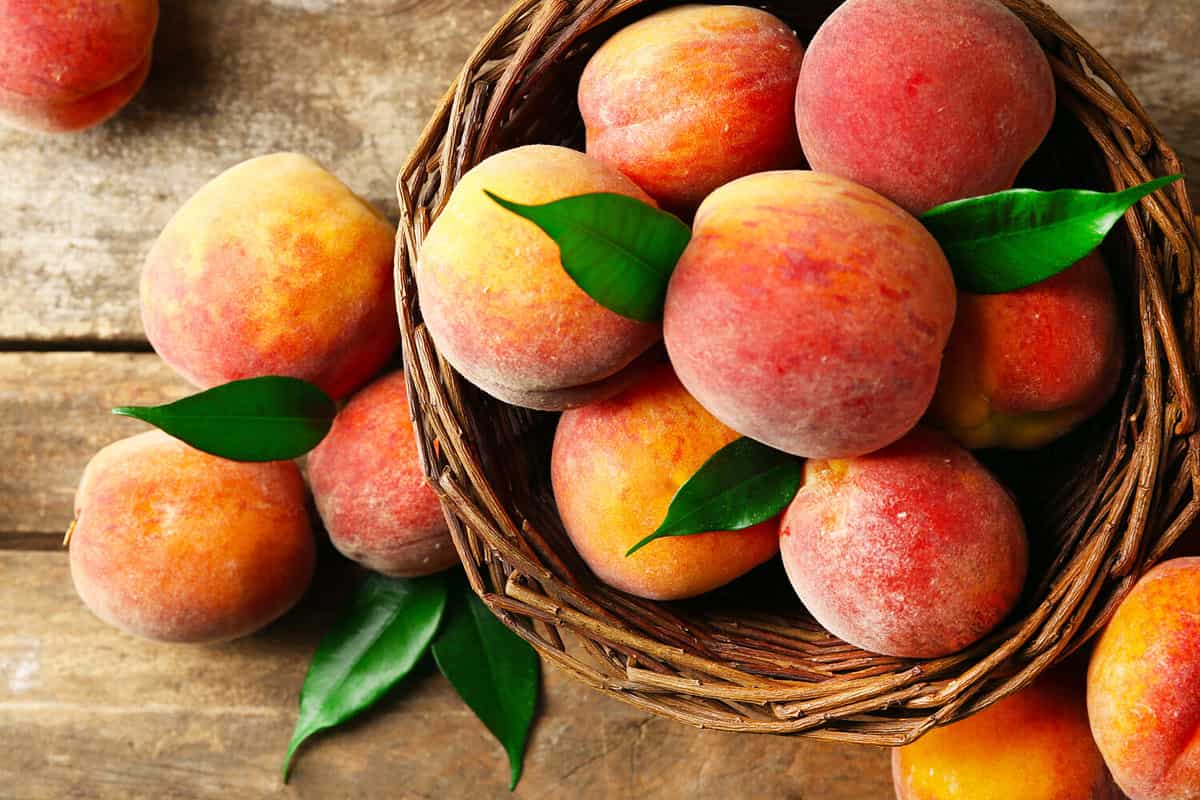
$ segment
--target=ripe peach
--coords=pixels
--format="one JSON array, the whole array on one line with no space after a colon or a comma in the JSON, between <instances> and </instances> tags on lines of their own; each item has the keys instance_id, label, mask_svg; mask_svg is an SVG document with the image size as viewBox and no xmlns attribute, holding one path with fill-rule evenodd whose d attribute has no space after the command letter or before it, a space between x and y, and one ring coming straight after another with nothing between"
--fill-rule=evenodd
<instances>
[{"instance_id":1,"label":"ripe peach","mask_svg":"<svg viewBox=\"0 0 1200 800\"><path fill-rule=\"evenodd\" d=\"M870 455L842 460L808 461L804 485L783 517L781 540L782 560L792 584L806 608L826 629L849 643L869 651L898 657L931 658L957 652L989 633L1013 609L1021 593L1027 566L1027 544L1023 523L1012 497L975 459L943 433L919 427L898 442Z\"/></svg>"},{"instance_id":2,"label":"ripe peach","mask_svg":"<svg viewBox=\"0 0 1200 800\"><path fill-rule=\"evenodd\" d=\"M668 289L664 322L666 346L681 381L706 409L737 432L798 456L832 458L859 455L881 448L903 436L924 415L934 391L942 353L954 319L955 289L946 258L930 234L910 215L870 190L836 177L802 170L750 175L718 189L699 207L693 238L676 267Z\"/></svg>"},{"instance_id":3,"label":"ripe peach","mask_svg":"<svg viewBox=\"0 0 1200 800\"><path fill-rule=\"evenodd\" d=\"M70 543L71 574L81 599L100 619L130 633L148 638L178 642L213 642L241 637L264 627L292 607L305 592L314 571L315 551L300 472L293 462L239 463L202 453L156 430L113 443L96 454L85 470L76 499L76 521Z\"/></svg>"},{"instance_id":4,"label":"ripe peach","mask_svg":"<svg viewBox=\"0 0 1200 800\"><path fill-rule=\"evenodd\" d=\"M1116 298L1102 258L1097 251L1057 276L1011 293L988 295L959 294L957 318L947 348L930 414L930 420L970 448L1002 447L1037 448L1059 437L1102 408L1116 389L1123 353Z\"/></svg>"},{"instance_id":5,"label":"ripe peach","mask_svg":"<svg viewBox=\"0 0 1200 800\"><path fill-rule=\"evenodd\" d=\"M793 102L803 54L802 46L785 23L764 11L747 7L685 5L658 12L619 31L594 53L581 78L577 100L587 129L587 153L623 172L669 210L690 215L708 193L731 180L760 171L798 167L802 158L793 119Z\"/></svg>"},{"instance_id":6,"label":"ripe peach","mask_svg":"<svg viewBox=\"0 0 1200 800\"><path fill-rule=\"evenodd\" d=\"M798 85L796 113L799 136L813 169L834 173L870 187L916 214L945 202L1007 189L1048 133L1055 111L1055 86L1049 63L1035 38L1015 15L995 0L848 0L827 19L810 43Z\"/></svg>"},{"instance_id":7,"label":"ripe peach","mask_svg":"<svg viewBox=\"0 0 1200 800\"><path fill-rule=\"evenodd\" d=\"M591 299L564 271L557 245L537 226L496 204L483 190L522 204L541 204L581 193L617 192L649 202L650 198L622 175L585 154L562 147L531 145L500 152L480 163L463 176L423 242L416 271L422 316L441 354L470 382L503 402L549 411L575 406L619 392L630 375L622 372L660 337L660 326L625 319Z\"/></svg>"},{"instance_id":8,"label":"ripe peach","mask_svg":"<svg viewBox=\"0 0 1200 800\"><path fill-rule=\"evenodd\" d=\"M149 340L164 360L197 386L207 387L237 379L272 374L309 379L337 399L358 387L383 366L399 340L392 282L394 231L382 215L315 162L301 155L281 153L253 159L234 167L207 184L176 213L150 251L141 280L142 317Z\"/></svg>"},{"instance_id":9,"label":"ripe peach","mask_svg":"<svg viewBox=\"0 0 1200 800\"><path fill-rule=\"evenodd\" d=\"M415 439L404 382L403 371L383 376L357 393L339 413L329 434L308 456L308 472L316 504L334 546L349 558L386 575L409 577L432 574L459 562L437 497L427 483L418 460Z\"/></svg>"},{"instance_id":10,"label":"ripe peach","mask_svg":"<svg viewBox=\"0 0 1200 800\"><path fill-rule=\"evenodd\" d=\"M1119 607L1094 649L1089 669L1087 697L1092 733L1117 783L1132 800L1178 800L1200 797L1200 700L1195 689L1200 682L1200 558L1182 558L1162 563L1143 576Z\"/></svg>"},{"instance_id":11,"label":"ripe peach","mask_svg":"<svg viewBox=\"0 0 1200 800\"><path fill-rule=\"evenodd\" d=\"M715 452L739 437L707 413L682 387L668 365L659 364L641 373L636 383L616 397L563 413L556 433L552 458L552 480L555 498L567 533L579 553L598 578L621 590L649 599L672 600L695 596L725 584L771 558L778 551L778 519L771 520L742 531L726 531L657 539L627 558L626 551L659 527L676 492Z\"/></svg>"},{"instance_id":12,"label":"ripe peach","mask_svg":"<svg viewBox=\"0 0 1200 800\"><path fill-rule=\"evenodd\" d=\"M68 132L94 126L111 117L137 93L148 75L154 34L158 23L159 7L155 0L0 0L0 121L21 129L43 132Z\"/></svg>"},{"instance_id":13,"label":"ripe peach","mask_svg":"<svg viewBox=\"0 0 1200 800\"><path fill-rule=\"evenodd\" d=\"M1057 671L967 719L934 730L912 744L892 751L893 777L898 800L1115 800L1119 797L1089 730L1082 681Z\"/></svg>"}]
</instances>

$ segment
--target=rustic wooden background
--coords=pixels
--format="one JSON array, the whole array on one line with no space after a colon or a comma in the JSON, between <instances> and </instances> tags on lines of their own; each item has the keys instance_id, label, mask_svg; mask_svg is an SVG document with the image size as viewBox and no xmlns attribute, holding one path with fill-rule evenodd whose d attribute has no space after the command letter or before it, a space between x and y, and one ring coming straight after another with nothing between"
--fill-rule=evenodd
<instances>
[{"instance_id":1,"label":"rustic wooden background","mask_svg":"<svg viewBox=\"0 0 1200 800\"><path fill-rule=\"evenodd\" d=\"M393 177L456 68L507 4L499 0L164 0L154 69L147 87L131 107L107 125L81 135L53 138L0 130L0 596L0 798L261 797L506 797L502 753L437 674L423 674L381 711L306 749L289 787L281 786L278 767L295 718L296 698L312 648L343 598L333 564L301 607L261 635L221 647L172 647L142 642L110 630L91 617L76 600L60 544L80 471L95 449L140 427L106 413L116 403L150 403L178 397L189 389L149 352L139 323L136 288L142 256L174 210L207 179L243 159L281 149L309 153L394 216ZM697 731L653 718L584 690L551 668L518 797L787 798L874 800L891 797L886 752L864 748ZM1194 0L1058 0L1056 6L1119 67L1184 156L1193 176L1200 175L1200 5Z\"/></svg>"}]
</instances>

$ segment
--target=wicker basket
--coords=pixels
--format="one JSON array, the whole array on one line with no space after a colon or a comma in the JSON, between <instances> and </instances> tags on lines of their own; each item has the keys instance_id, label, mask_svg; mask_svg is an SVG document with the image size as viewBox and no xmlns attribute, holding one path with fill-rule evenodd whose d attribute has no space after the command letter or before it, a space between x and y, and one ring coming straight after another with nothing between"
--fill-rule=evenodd
<instances>
[{"instance_id":1,"label":"wicker basket","mask_svg":"<svg viewBox=\"0 0 1200 800\"><path fill-rule=\"evenodd\" d=\"M1140 204L1107 246L1118 290L1126 299L1130 358L1120 398L1081 431L1034 455L992 457L988 462L1019 495L1033 544L1031 576L1022 604L1007 625L961 654L923 662L865 653L829 635L805 615L778 567L694 602L667 604L635 599L599 583L579 560L564 534L550 494L548 462L555 417L502 405L467 384L440 358L420 319L412 270L424 235L463 172L500 149L536 142L582 146L582 127L574 101L578 78L591 52L615 30L669 3L628 0L521 0L473 52L425 131L397 182L402 214L396 257L397 291L411 399L423 464L448 512L452 533L473 588L504 621L548 658L594 688L651 712L701 727L888 745L908 743L932 727L977 711L1014 691L1080 646L1098 629L1133 582L1189 526L1200 510L1197 411L1190 380L1198 360L1197 277L1200 255L1190 204L1182 183ZM1073 29L1039 0L1004 0L1046 47L1060 87L1060 112L1054 130L1022 180L1047 184L1119 189L1182 168L1120 76ZM807 40L837 3L830 0L765 3Z\"/></svg>"}]
</instances>

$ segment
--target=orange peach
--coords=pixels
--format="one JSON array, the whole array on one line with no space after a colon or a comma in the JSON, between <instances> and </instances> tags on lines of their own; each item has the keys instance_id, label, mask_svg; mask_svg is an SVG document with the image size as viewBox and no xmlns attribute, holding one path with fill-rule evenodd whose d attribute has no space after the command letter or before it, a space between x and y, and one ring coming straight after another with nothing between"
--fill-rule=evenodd
<instances>
[{"instance_id":1,"label":"orange peach","mask_svg":"<svg viewBox=\"0 0 1200 800\"><path fill-rule=\"evenodd\" d=\"M159 7L157 0L0 0L0 121L25 130L44 132L68 132L94 126L111 117L137 93L148 75L154 34L158 23Z\"/></svg>"},{"instance_id":2,"label":"orange peach","mask_svg":"<svg viewBox=\"0 0 1200 800\"><path fill-rule=\"evenodd\" d=\"M867 185L916 215L944 202L1009 189L1019 170L1046 137L1056 112L1055 82L1045 53L1021 20L997 0L849 0L836 9L811 40L798 85L796 111L799 136L811 167Z\"/></svg>"},{"instance_id":3,"label":"orange peach","mask_svg":"<svg viewBox=\"0 0 1200 800\"><path fill-rule=\"evenodd\" d=\"M783 517L780 548L787 575L805 607L829 632L864 650L900 657L933 658L957 652L985 636L1012 611L1022 591L1027 567L1027 544L1023 522L1012 496L966 451L941 432L919 427L895 444L869 455L841 460L810 460L805 467L805 483Z\"/></svg>"},{"instance_id":4,"label":"orange peach","mask_svg":"<svg viewBox=\"0 0 1200 800\"><path fill-rule=\"evenodd\" d=\"M632 321L604 308L585 293L564 270L557 245L534 224L505 209L484 194L485 190L520 204L540 204L575 195L599 192L621 193L650 203L650 198L625 177L583 153L557 146L531 145L504 151L475 166L461 179L423 242L416 271L422 316L441 355L469 381L492 396L511 404L545 410L573 407L613 394L624 386L629 376L624 369L660 338L660 325Z\"/></svg>"},{"instance_id":5,"label":"orange peach","mask_svg":"<svg viewBox=\"0 0 1200 800\"><path fill-rule=\"evenodd\" d=\"M1162 563L1143 576L1119 607L1094 649L1089 669L1087 697L1092 733L1118 785L1133 800L1184 800L1200 797L1200 698L1195 690L1200 683L1200 558L1182 558Z\"/></svg>"},{"instance_id":6,"label":"orange peach","mask_svg":"<svg viewBox=\"0 0 1200 800\"><path fill-rule=\"evenodd\" d=\"M636 383L616 397L563 413L556 433L552 458L553 490L566 531L579 554L600 579L621 590L649 599L672 600L695 596L725 584L771 558L778 551L778 519L771 520L742 531L726 531L657 539L628 557L625 552L659 527L677 490L718 450L738 438L690 397L667 365L657 365L640 374Z\"/></svg>"},{"instance_id":7,"label":"orange peach","mask_svg":"<svg viewBox=\"0 0 1200 800\"><path fill-rule=\"evenodd\" d=\"M312 381L337 399L366 382L389 359L399 340L392 282L394 231L382 215L314 161L298 154L279 153L250 160L230 169L206 185L178 211L152 247L141 280L141 310L148 339L162 358L194 384L203 387L260 375L286 375Z\"/></svg>"},{"instance_id":8,"label":"orange peach","mask_svg":"<svg viewBox=\"0 0 1200 800\"><path fill-rule=\"evenodd\" d=\"M84 471L76 499L76 519L70 545L71 574L81 599L100 619L130 633L157 640L192 643L222 641L247 635L267 625L292 607L305 592L314 571L315 551L301 475L294 462L238 463L202 453L156 430L110 444L95 456Z\"/></svg>"},{"instance_id":9,"label":"orange peach","mask_svg":"<svg viewBox=\"0 0 1200 800\"><path fill-rule=\"evenodd\" d=\"M836 177L803 170L755 174L724 186L705 199L696 216L693 237L679 262L668 287L664 321L665 343L680 380L708 411L737 432L784 451L805 457L834 458L860 455L884 447L909 431L924 414L933 395L943 351L954 320L955 290L947 259L928 231L906 212L870 190Z\"/></svg>"},{"instance_id":10,"label":"orange peach","mask_svg":"<svg viewBox=\"0 0 1200 800\"><path fill-rule=\"evenodd\" d=\"M1101 255L1095 252L1071 268L1051 278L1015 292L989 295L959 294L957 319L948 343L937 390L930 411L930 420L970 448L1037 448L1059 437L1101 409L1116 390L1123 353L1116 298Z\"/></svg>"},{"instance_id":11,"label":"orange peach","mask_svg":"<svg viewBox=\"0 0 1200 800\"><path fill-rule=\"evenodd\" d=\"M896 800L1117 800L1118 794L1093 740L1088 722L1082 681L1057 671L969 718L932 731L914 743L891 751Z\"/></svg>"},{"instance_id":12,"label":"orange peach","mask_svg":"<svg viewBox=\"0 0 1200 800\"><path fill-rule=\"evenodd\" d=\"M317 507L334 546L349 558L379 572L392 576L411 577L436 573L459 562L437 496L429 486L419 464L403 371L383 376L355 394L337 416L329 435L308 455L308 473Z\"/></svg>"},{"instance_id":13,"label":"orange peach","mask_svg":"<svg viewBox=\"0 0 1200 800\"><path fill-rule=\"evenodd\" d=\"M587 153L623 172L669 210L689 216L708 193L731 180L756 172L800 166L801 152L793 121L793 101L804 49L787 25L767 12L750 7L686 5L660 11L619 31L599 48L588 63L579 83L578 102L587 130Z\"/></svg>"}]
</instances>

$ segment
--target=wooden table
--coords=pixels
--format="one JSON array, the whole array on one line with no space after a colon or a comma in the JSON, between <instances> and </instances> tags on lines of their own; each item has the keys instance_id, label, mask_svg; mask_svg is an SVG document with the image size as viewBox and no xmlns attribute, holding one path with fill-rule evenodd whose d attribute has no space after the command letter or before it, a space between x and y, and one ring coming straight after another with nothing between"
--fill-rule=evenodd
<instances>
[{"instance_id":1,"label":"wooden table","mask_svg":"<svg viewBox=\"0 0 1200 800\"><path fill-rule=\"evenodd\" d=\"M139 321L136 288L142 257L173 211L208 178L243 159L280 149L309 153L394 216L393 178L440 94L475 43L502 11L507 0L164 0L154 71L145 92L115 121L86 134L50 139L0 130L0 758L0 798L112 797L506 797L505 770L500 750L437 674L422 674L380 711L306 749L289 787L279 782L279 766L295 717L297 695L311 651L340 601L338 582L322 579L300 608L262 634L223 647L181 647L145 643L109 629L90 616L75 598L61 545L80 471L94 450L141 427L107 412L116 403L155 403L189 391L149 350ZM589 692L551 668L518 797L622 798L731 797L873 800L891 797L887 753L873 749L694 730L648 716ZM1200 10L1194 0L1059 0L1059 9L1119 66L1196 173L1200 175Z\"/></svg>"}]
</instances>

